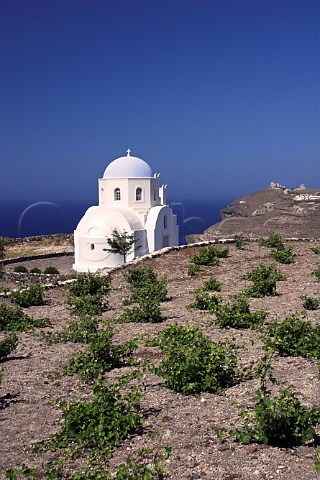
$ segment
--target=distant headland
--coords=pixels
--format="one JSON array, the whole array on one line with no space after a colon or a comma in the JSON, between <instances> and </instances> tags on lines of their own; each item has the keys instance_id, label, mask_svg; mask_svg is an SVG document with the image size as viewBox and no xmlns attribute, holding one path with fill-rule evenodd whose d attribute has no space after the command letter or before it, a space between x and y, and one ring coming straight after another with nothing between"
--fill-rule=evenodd
<instances>
[{"instance_id":1,"label":"distant headland","mask_svg":"<svg viewBox=\"0 0 320 480\"><path fill-rule=\"evenodd\" d=\"M276 232L287 238L320 238L320 188L307 188L303 184L298 188L288 188L276 182L271 182L270 185L258 191L232 201L228 206L220 210L221 221L206 229L203 234L196 234L187 236L187 242L191 243L219 238L229 238L241 232L251 238L255 238L267 236L271 233Z\"/></svg>"}]
</instances>

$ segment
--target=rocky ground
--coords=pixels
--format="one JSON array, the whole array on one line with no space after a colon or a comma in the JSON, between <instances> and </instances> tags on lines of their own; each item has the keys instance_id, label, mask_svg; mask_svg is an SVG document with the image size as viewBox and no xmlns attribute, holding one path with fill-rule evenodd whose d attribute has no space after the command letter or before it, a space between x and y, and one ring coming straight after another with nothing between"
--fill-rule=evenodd
<instances>
[{"instance_id":1,"label":"rocky ground","mask_svg":"<svg viewBox=\"0 0 320 480\"><path fill-rule=\"evenodd\" d=\"M315 446L311 444L295 448L279 448L256 444L248 446L235 442L227 433L221 441L216 433L221 429L229 430L243 425L239 414L245 408L253 408L252 398L259 383L253 377L245 380L217 395L208 393L186 397L166 388L162 378L147 372L143 378L146 388L142 402L142 408L145 419L143 427L115 449L109 468L114 468L145 447L172 445L172 453L167 462L169 470L168 479L186 479L249 480L256 479L315 480L319 478L314 469L316 458ZM70 343L48 345L41 337L38 330L31 333L21 333L16 351L1 366L4 380L0 386L0 478L5 478L6 469L24 463L33 467L52 457L52 453L40 458L25 449L34 441L47 438L61 427L62 421L60 407L53 401L68 402L73 399L84 399L90 396L91 386L75 377L57 377L56 372L75 352L85 347ZM241 279L242 275L258 264L272 262L268 257L269 249L250 242L243 251L229 245L229 257L220 260L220 266L208 267L196 277L189 277L187 273L190 257L200 247L195 247L173 252L145 262L152 265L158 274L168 276L169 299L161 304L163 322L158 324L118 324L117 319L122 308L122 300L128 293L122 270L112 275L112 292L109 299L109 309L101 317L112 322L118 330L114 341L119 342L139 338L138 358L157 362L161 356L157 348L145 346L144 339L175 323L200 327L210 340L234 339L236 343L248 347L241 354L240 366L254 365L263 353L259 331L220 328L213 323L216 316L185 308L193 299L194 290L213 274L223 282L222 295L226 297L246 288L250 283ZM281 265L281 271L287 275L287 280L278 283L279 296L250 299L252 310L264 309L268 311L267 322L276 319L282 320L290 314L300 314L302 310L301 294L320 297L320 284L310 274L320 263L320 256L310 252L310 247L318 243L292 242L296 256L293 264ZM317 361L290 357L276 359L274 373L281 385L290 385L303 403L309 407L319 405L320 394ZM59 331L71 320L65 303L66 287L58 287L46 291L43 305L25 310L36 318L49 317L53 326L41 331ZM71 270L72 258L66 257L62 266L63 259L50 259L50 265L58 265L66 273ZM110 381L130 371L132 366L113 370L106 375ZM309 319L315 324L320 322L320 310L307 312ZM42 266L42 260L33 260L28 266ZM6 278L1 279L0 291L6 286ZM6 336L0 331L0 341ZM9 303L8 299L0 299L0 302Z\"/></svg>"},{"instance_id":2,"label":"rocky ground","mask_svg":"<svg viewBox=\"0 0 320 480\"><path fill-rule=\"evenodd\" d=\"M18 258L24 256L40 255L55 253L64 253L73 251L73 235L67 234L57 234L53 235L19 238L15 239L9 238L5 239L5 258Z\"/></svg>"},{"instance_id":3,"label":"rocky ground","mask_svg":"<svg viewBox=\"0 0 320 480\"><path fill-rule=\"evenodd\" d=\"M221 221L206 229L203 234L194 234L187 237L188 243L211 240L219 238L231 238L242 232L251 238L259 238L275 231L287 238L309 238L318 239L320 230L320 189L313 189L302 187L295 189L289 189L281 185L272 183L271 185L243 197L236 199L220 211Z\"/></svg>"}]
</instances>

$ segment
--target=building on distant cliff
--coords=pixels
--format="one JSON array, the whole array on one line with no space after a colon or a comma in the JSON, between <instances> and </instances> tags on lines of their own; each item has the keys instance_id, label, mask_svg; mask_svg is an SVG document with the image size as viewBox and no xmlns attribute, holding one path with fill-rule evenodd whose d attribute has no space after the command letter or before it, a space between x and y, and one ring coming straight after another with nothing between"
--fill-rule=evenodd
<instances>
[{"instance_id":1,"label":"building on distant cliff","mask_svg":"<svg viewBox=\"0 0 320 480\"><path fill-rule=\"evenodd\" d=\"M99 269L118 265L124 263L121 255L108 252L103 249L108 247L106 238L111 237L114 229L121 233L125 231L135 237L135 245L140 248L128 255L128 262L136 257L165 247L179 244L179 229L176 216L167 204L166 195L166 186L160 186L160 174L153 174L151 167L142 159L130 155L129 148L126 156L117 158L108 165L104 173L103 178L99 179L99 205L90 207L80 221L74 233L75 261L73 268L80 272L95 272Z\"/></svg>"},{"instance_id":2,"label":"building on distant cliff","mask_svg":"<svg viewBox=\"0 0 320 480\"><path fill-rule=\"evenodd\" d=\"M302 184L297 188L288 188L276 182L272 182L269 186L233 201L220 211L221 221L210 227L201 235L197 234L189 235L187 239L188 243L225 238L231 238L238 233L243 233L252 238L266 237L273 233L278 233L287 238L301 238L320 239L320 188L309 188Z\"/></svg>"}]
</instances>

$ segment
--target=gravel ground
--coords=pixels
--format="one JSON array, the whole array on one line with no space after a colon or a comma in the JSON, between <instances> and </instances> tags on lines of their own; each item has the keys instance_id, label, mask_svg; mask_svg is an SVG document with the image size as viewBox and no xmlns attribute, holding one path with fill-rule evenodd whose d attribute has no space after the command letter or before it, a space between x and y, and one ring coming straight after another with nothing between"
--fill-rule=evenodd
<instances>
[{"instance_id":1,"label":"gravel ground","mask_svg":"<svg viewBox=\"0 0 320 480\"><path fill-rule=\"evenodd\" d=\"M226 431L243 424L239 415L242 409L253 407L252 397L259 383L253 378L241 382L218 395L207 393L185 397L166 388L161 378L148 372L144 378L146 388L142 403L145 420L142 428L114 451L109 468L114 468L145 447L171 445L173 450L168 462L169 479L194 479L241 480L262 479L315 480L319 478L313 467L316 457L314 444L293 448L279 448L256 444L248 446L235 442L227 433L223 441L218 439L217 431L223 427ZM0 386L0 478L5 478L5 470L18 464L39 465L43 461L24 448L36 440L45 439L60 428L62 421L60 409L52 400L67 401L74 399L84 399L90 397L91 387L76 377L55 377L58 368L83 346L70 343L47 345L38 332L20 334L17 350L1 365L4 380ZM258 331L227 329L214 325L214 316L185 308L192 301L194 290L213 274L223 282L223 297L234 294L247 287L251 283L240 279L242 275L258 264L271 262L268 256L269 250L251 242L243 251L230 244L228 258L221 259L218 267L207 267L198 277L189 277L187 273L190 257L198 248L175 251L153 260L146 260L159 274L168 276L168 300L162 303L163 322L159 324L116 324L122 305L122 301L128 292L122 270L113 274L109 308L101 317L113 322L117 329L115 342L122 342L134 338L141 338L136 357L157 362L161 356L156 347L146 347L141 339L145 336L153 335L174 323L199 327L213 341L234 338L237 344L246 346L247 350L241 353L240 366L254 365L263 353ZM252 310L265 309L269 312L267 320L280 319L302 311L301 295L320 296L320 284L310 274L320 263L319 255L311 254L309 242L293 242L295 263L281 266L281 271L287 275L287 280L278 283L278 296L250 300ZM302 402L309 407L319 405L320 394L317 361L290 357L275 359L274 374L282 386L289 384ZM49 317L53 326L42 331L58 331L71 320L65 301L66 287L59 287L46 291L43 305L25 310L36 318ZM62 273L70 273L72 257L49 259L50 265L56 266ZM132 367L112 370L106 376L111 381L130 371ZM320 320L319 311L308 311L308 319L317 324ZM43 259L23 263L28 267L43 267ZM1 290L6 284L4 279L0 285ZM0 302L9 303L8 299L0 299ZM0 340L6 336L0 331Z\"/></svg>"}]
</instances>

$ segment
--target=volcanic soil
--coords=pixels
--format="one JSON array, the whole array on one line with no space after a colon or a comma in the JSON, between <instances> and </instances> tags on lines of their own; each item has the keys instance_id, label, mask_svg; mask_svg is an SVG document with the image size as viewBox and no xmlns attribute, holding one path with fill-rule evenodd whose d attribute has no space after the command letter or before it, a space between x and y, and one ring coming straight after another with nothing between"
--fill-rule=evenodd
<instances>
[{"instance_id":1,"label":"volcanic soil","mask_svg":"<svg viewBox=\"0 0 320 480\"><path fill-rule=\"evenodd\" d=\"M314 463L317 459L315 444L310 444L294 448L279 448L258 444L244 445L235 441L228 433L231 429L242 425L241 410L254 408L253 396L260 383L252 376L217 395L205 392L199 395L184 396L165 387L163 379L151 373L144 373L145 390L141 403L144 420L143 427L128 437L120 447L114 449L112 458L108 464L112 470L144 448L161 448L165 445L172 445L172 453L166 462L169 472L167 478L177 480L184 479L249 480L256 479L315 480L319 477L314 468ZM31 333L20 333L17 349L1 365L3 380L0 386L0 478L5 478L5 470L24 463L34 468L53 457L55 453L46 453L40 458L26 448L34 441L46 439L60 429L63 421L59 403L90 398L92 385L80 380L77 376L56 376L57 372L74 354L86 346L72 343L46 344L40 332L59 331L73 319L66 305L67 287L60 286L45 291L44 304L24 310L36 318L48 317L53 327L35 330ZM157 348L144 345L146 338L153 337L160 331L175 323L191 327L198 327L213 341L232 339L240 346L246 346L240 353L239 367L254 367L263 353L260 330L222 328L214 324L215 315L185 307L193 301L194 290L212 275L223 283L222 294L225 298L247 288L252 282L241 279L242 275L261 263L271 263L268 249L252 241L242 251L230 243L228 257L221 259L219 266L207 267L196 278L187 275L190 258L201 247L192 247L171 252L152 260L144 260L143 265L151 265L160 277L166 276L168 280L168 299L161 304L163 323L117 323L128 290L123 269L112 273L112 291L109 297L109 309L101 316L101 321L108 319L114 326L117 332L113 340L117 343L137 338L140 345L134 356L159 363L161 355ZM266 309L268 314L266 323L276 319L280 321L293 314L301 317L302 307L301 295L320 297L320 284L311 273L320 263L320 256L310 252L310 246L320 246L315 242L290 242L296 255L293 264L278 266L288 279L277 283L278 296L250 299L251 311ZM274 364L274 374L281 387L290 385L302 403L309 407L319 406L320 400L319 378L317 361L298 357L277 358ZM131 371L135 367L127 366L107 372L106 377L110 382ZM62 267L63 258L50 259L50 266L58 262L66 274L72 268L69 256ZM307 318L314 324L320 324L320 310L307 311ZM23 263L29 267L39 266L38 260ZM0 291L7 285L6 275L0 282ZM71 464L71 470L79 467L81 459ZM225 428L225 435L220 439L216 433ZM10 303L8 299L0 298L1 303ZM7 335L0 332L0 341Z\"/></svg>"}]
</instances>

